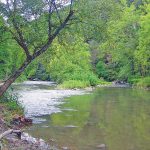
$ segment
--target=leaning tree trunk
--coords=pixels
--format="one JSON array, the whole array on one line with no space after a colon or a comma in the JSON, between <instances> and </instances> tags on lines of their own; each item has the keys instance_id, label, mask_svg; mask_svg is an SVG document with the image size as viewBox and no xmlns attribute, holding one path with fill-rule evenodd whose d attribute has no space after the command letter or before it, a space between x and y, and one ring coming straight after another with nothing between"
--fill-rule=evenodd
<instances>
[{"instance_id":1,"label":"leaning tree trunk","mask_svg":"<svg viewBox=\"0 0 150 150\"><path fill-rule=\"evenodd\" d=\"M20 39L19 39L16 37L14 37L17 42L22 48L24 51L27 57L26 61L22 64L20 68L11 75L4 83L0 88L0 98L9 87L21 74L32 61L43 53L46 52L53 41L55 39L62 29L64 29L68 22L71 18L72 17L74 12L72 11L72 7L70 7L70 9L69 13L66 18L65 18L63 22L61 22L60 27L59 25L53 34L48 36L48 40L42 47L40 46L41 47L40 50L33 52L35 53L31 56L23 38L23 36L21 32L18 27L18 25L17 27L14 21L14 26L16 30L19 35ZM71 1L71 6L72 4L72 0ZM14 34L12 35L14 36Z\"/></svg>"},{"instance_id":2,"label":"leaning tree trunk","mask_svg":"<svg viewBox=\"0 0 150 150\"><path fill-rule=\"evenodd\" d=\"M17 71L15 71L13 75L8 78L0 88L0 98L4 93L9 87L21 74L26 68L29 64L30 64L31 60L26 60Z\"/></svg>"}]
</instances>

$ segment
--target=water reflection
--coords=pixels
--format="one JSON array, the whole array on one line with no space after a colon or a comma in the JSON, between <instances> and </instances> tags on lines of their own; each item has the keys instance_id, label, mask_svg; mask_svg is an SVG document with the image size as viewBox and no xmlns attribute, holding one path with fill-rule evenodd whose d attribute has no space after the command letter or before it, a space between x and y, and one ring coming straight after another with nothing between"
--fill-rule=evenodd
<instances>
[{"instance_id":1,"label":"water reflection","mask_svg":"<svg viewBox=\"0 0 150 150\"><path fill-rule=\"evenodd\" d=\"M57 143L61 147L67 147L73 150L96 150L100 149L97 145L105 144L107 150L150 150L150 92L148 91L131 89L111 88L98 88L93 94L87 95L73 96L66 99L66 103L62 104L61 107L62 112L42 117L48 121L41 124L35 125L30 129L30 133L36 137L41 137L46 140L52 143L52 141Z\"/></svg>"}]
</instances>

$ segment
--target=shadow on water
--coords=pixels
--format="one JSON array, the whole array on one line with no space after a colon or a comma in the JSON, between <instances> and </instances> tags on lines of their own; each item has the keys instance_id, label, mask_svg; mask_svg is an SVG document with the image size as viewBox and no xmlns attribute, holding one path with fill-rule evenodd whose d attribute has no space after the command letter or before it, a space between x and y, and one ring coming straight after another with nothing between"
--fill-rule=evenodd
<instances>
[{"instance_id":1,"label":"shadow on water","mask_svg":"<svg viewBox=\"0 0 150 150\"><path fill-rule=\"evenodd\" d=\"M98 88L92 93L87 95L73 96L65 99L65 103L60 105L61 112L50 115L43 116L42 118L46 120L40 124L34 124L29 130L30 134L36 137L40 137L46 140L52 144L58 143L60 147L67 147L73 150L101 150L105 149L110 150L150 150L150 92L148 91L131 89L127 88ZM100 146L103 145L103 147Z\"/></svg>"}]
</instances>

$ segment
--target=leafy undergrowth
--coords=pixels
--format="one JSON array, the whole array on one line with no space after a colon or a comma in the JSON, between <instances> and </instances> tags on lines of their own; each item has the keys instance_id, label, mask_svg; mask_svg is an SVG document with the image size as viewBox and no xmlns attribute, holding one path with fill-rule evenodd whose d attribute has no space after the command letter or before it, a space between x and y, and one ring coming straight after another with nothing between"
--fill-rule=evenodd
<instances>
[{"instance_id":1,"label":"leafy undergrowth","mask_svg":"<svg viewBox=\"0 0 150 150\"><path fill-rule=\"evenodd\" d=\"M146 88L150 89L150 77L144 77L146 78L142 78L137 82L136 86L140 88Z\"/></svg>"},{"instance_id":2,"label":"leafy undergrowth","mask_svg":"<svg viewBox=\"0 0 150 150\"><path fill-rule=\"evenodd\" d=\"M12 119L16 114L21 115L23 114L23 108L18 104L17 99L17 95L12 94L8 93L7 93L5 94L4 95L4 96L0 98L0 117L2 118L9 124Z\"/></svg>"},{"instance_id":3,"label":"leafy undergrowth","mask_svg":"<svg viewBox=\"0 0 150 150\"><path fill-rule=\"evenodd\" d=\"M111 85L112 83L113 82L109 82L102 79L100 79L98 83L100 85Z\"/></svg>"},{"instance_id":4,"label":"leafy undergrowth","mask_svg":"<svg viewBox=\"0 0 150 150\"><path fill-rule=\"evenodd\" d=\"M145 77L141 78L132 78L127 81L132 85L134 86L132 87L142 88L146 89L150 89L150 77Z\"/></svg>"},{"instance_id":5,"label":"leafy undergrowth","mask_svg":"<svg viewBox=\"0 0 150 150\"><path fill-rule=\"evenodd\" d=\"M78 88L84 88L92 86L95 86L100 84L101 85L109 85L112 83L103 80L101 79L99 80L94 80L91 82L87 81L73 80L64 81L62 84L58 85L58 88L64 89L68 89L67 88L69 89Z\"/></svg>"},{"instance_id":6,"label":"leafy undergrowth","mask_svg":"<svg viewBox=\"0 0 150 150\"><path fill-rule=\"evenodd\" d=\"M75 80L68 80L70 81L65 81L57 87L59 88L66 89L67 88L71 89L76 88L84 88L90 86L89 82L85 81Z\"/></svg>"},{"instance_id":7,"label":"leafy undergrowth","mask_svg":"<svg viewBox=\"0 0 150 150\"><path fill-rule=\"evenodd\" d=\"M132 77L128 79L128 83L132 85L136 85L141 79L140 77Z\"/></svg>"}]
</instances>

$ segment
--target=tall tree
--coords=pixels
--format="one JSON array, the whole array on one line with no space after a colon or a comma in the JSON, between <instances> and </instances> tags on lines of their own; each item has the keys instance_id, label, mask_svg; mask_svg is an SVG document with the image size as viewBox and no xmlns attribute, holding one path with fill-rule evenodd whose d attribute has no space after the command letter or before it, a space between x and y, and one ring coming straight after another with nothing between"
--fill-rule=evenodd
<instances>
[{"instance_id":1,"label":"tall tree","mask_svg":"<svg viewBox=\"0 0 150 150\"><path fill-rule=\"evenodd\" d=\"M18 44L25 55L24 61L16 71L12 73L9 77L0 88L0 96L4 95L3 94L8 88L22 73L31 62L46 51L47 51L53 41L62 30L67 26L73 15L73 7L72 9L73 0L62 1L54 0L31 0L33 1L27 0L6 0L2 2L0 2L0 12L1 16L0 23L0 29L4 30L4 32L8 32L13 40L15 40L17 44Z\"/></svg>"}]
</instances>

